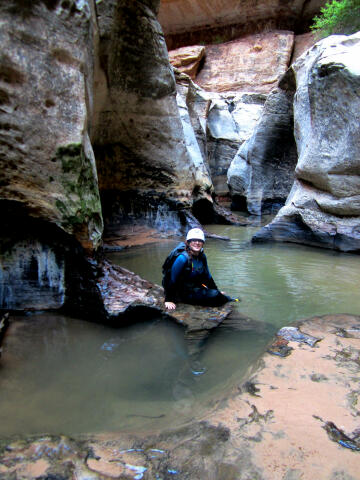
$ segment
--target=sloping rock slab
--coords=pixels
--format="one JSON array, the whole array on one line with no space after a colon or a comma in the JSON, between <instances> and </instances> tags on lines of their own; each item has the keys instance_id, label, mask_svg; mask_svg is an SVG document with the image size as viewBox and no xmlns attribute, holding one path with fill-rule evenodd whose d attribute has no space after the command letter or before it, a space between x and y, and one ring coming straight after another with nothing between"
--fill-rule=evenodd
<instances>
[{"instance_id":1,"label":"sloping rock slab","mask_svg":"<svg viewBox=\"0 0 360 480\"><path fill-rule=\"evenodd\" d=\"M112 264L108 260L103 260L101 266L101 274L98 279L97 286L108 317L114 318L126 313L130 310L136 307L147 307L161 311L163 302L163 289L160 287L144 279L132 272L122 267Z\"/></svg>"},{"instance_id":2,"label":"sloping rock slab","mask_svg":"<svg viewBox=\"0 0 360 480\"><path fill-rule=\"evenodd\" d=\"M97 290L104 307L106 319L110 321L115 326L121 325L123 318L135 316L138 311L144 312L145 310L150 317L151 313L162 315L166 315L185 327L187 333L208 331L218 326L224 319L228 317L232 310L231 304L226 304L220 307L203 307L194 305L182 304L178 304L176 310L171 312L165 309L164 304L164 292L162 287L144 279L132 272L120 266L113 264L107 260L101 261L101 273L97 280Z\"/></svg>"}]
</instances>

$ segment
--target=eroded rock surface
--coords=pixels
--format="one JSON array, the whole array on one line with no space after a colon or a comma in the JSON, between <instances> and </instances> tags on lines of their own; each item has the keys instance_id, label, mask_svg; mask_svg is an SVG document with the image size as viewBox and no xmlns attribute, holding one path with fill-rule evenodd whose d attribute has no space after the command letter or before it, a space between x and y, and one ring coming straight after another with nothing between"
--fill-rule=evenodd
<instances>
[{"instance_id":1,"label":"eroded rock surface","mask_svg":"<svg viewBox=\"0 0 360 480\"><path fill-rule=\"evenodd\" d=\"M259 0L255 3L250 0L241 1L241 8L237 0L229 0L225 2L221 0L162 0L160 5L159 20L165 33L169 49L177 48L178 46L199 44L200 42L211 43L225 42L239 37L244 34L279 29L297 31L306 29L313 18L326 2L322 0L298 0L291 2L281 2L274 0Z\"/></svg>"},{"instance_id":2,"label":"eroded rock surface","mask_svg":"<svg viewBox=\"0 0 360 480\"><path fill-rule=\"evenodd\" d=\"M179 49L173 50L169 52L169 59L171 64L182 72L188 75L193 79L195 78L200 66L200 64L205 55L205 46L196 46L184 47L180 47Z\"/></svg>"},{"instance_id":3,"label":"eroded rock surface","mask_svg":"<svg viewBox=\"0 0 360 480\"><path fill-rule=\"evenodd\" d=\"M192 128L188 131L184 129L187 144L194 145L192 149L193 155L201 156L207 168L212 180L215 192L218 197L228 196L229 192L227 184L227 171L240 145L251 136L260 117L266 99L266 95L254 93L231 93L221 94L214 92L207 92L200 88L186 75L176 73L178 95L182 100L181 107L187 109L188 115ZM195 205L198 200L204 200L204 196L199 199L195 198ZM196 204L192 210L196 213Z\"/></svg>"},{"instance_id":4,"label":"eroded rock surface","mask_svg":"<svg viewBox=\"0 0 360 480\"><path fill-rule=\"evenodd\" d=\"M91 109L87 99L92 98L94 13L91 2L65 2L56 5L49 2L32 2L25 6L14 0L1 4L0 10L2 21L0 31L2 50L0 61L0 93L1 101L0 112L2 128L0 134L2 153L0 166L2 174L0 190L0 202L5 199L14 202L28 214L57 225L69 234L74 235L83 246L91 250L99 245L103 226L94 155L88 134L88 119ZM3 204L1 208L4 215L7 206Z\"/></svg>"},{"instance_id":5,"label":"eroded rock surface","mask_svg":"<svg viewBox=\"0 0 360 480\"><path fill-rule=\"evenodd\" d=\"M227 179L234 209L246 209L251 213L257 215L270 212L274 209L278 210L285 202L294 181L294 172L297 161L297 153L293 130L293 111L292 106L295 88L295 82L291 72L285 75L281 80L278 88L272 90L266 101L260 118L249 139L242 143L227 172Z\"/></svg>"},{"instance_id":6,"label":"eroded rock surface","mask_svg":"<svg viewBox=\"0 0 360 480\"><path fill-rule=\"evenodd\" d=\"M99 185L106 224L111 228L126 221L133 224L138 218L155 217L159 206L166 208L176 216L177 209L185 205L190 208L192 193L196 186L200 193L211 188L211 178L198 175L199 165L195 163L185 139L183 128L186 122L180 113L176 101L175 79L169 63L164 36L156 17L158 2L136 2L124 0L120 2L100 2L97 6L100 36L99 44L101 67L98 78L94 123L92 130L92 139L97 160Z\"/></svg>"},{"instance_id":7,"label":"eroded rock surface","mask_svg":"<svg viewBox=\"0 0 360 480\"><path fill-rule=\"evenodd\" d=\"M207 45L204 65L194 81L207 91L223 92L230 91L268 93L276 86L279 79L285 72L289 65L294 39L294 32L284 31L276 31L246 36L229 42L216 45Z\"/></svg>"},{"instance_id":8,"label":"eroded rock surface","mask_svg":"<svg viewBox=\"0 0 360 480\"><path fill-rule=\"evenodd\" d=\"M360 69L358 60L360 52L360 34L350 36L331 36L318 43L298 59L291 68L295 75L297 88L294 100L294 131L299 157L295 172L295 181L285 205L272 222L255 235L254 241L270 240L296 242L320 246L343 251L360 251L360 210L359 206L360 190L359 162L360 154L359 132L360 118Z\"/></svg>"},{"instance_id":9,"label":"eroded rock surface","mask_svg":"<svg viewBox=\"0 0 360 480\"><path fill-rule=\"evenodd\" d=\"M108 479L122 476L135 479L173 478L199 480L244 480L250 478L269 480L295 479L310 480L317 478L328 480L357 478L359 457L358 404L360 367L359 362L360 347L359 343L360 317L349 315L328 315L305 320L295 326L304 334L321 339L314 345L290 341L292 353L284 359L266 352L244 382L236 388L203 419L168 431L148 435L128 434L124 432L68 437L46 435L13 439L2 439L0 443L0 478L68 478L73 475L80 479Z\"/></svg>"}]
</instances>

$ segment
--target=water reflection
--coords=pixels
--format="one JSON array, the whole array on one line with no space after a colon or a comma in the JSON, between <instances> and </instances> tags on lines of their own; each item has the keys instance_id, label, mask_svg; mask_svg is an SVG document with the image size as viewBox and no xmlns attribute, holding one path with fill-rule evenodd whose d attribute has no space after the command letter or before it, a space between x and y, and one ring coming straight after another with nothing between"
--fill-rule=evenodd
<instances>
[{"instance_id":1,"label":"water reflection","mask_svg":"<svg viewBox=\"0 0 360 480\"><path fill-rule=\"evenodd\" d=\"M19 318L13 324L4 346L4 353L0 365L0 434L54 432L72 433L117 430L151 430L180 424L200 416L232 386L240 381L247 370L263 351L267 342L277 329L299 319L326 313L360 313L360 298L358 288L360 277L360 257L296 245L251 245L250 240L255 228L213 226L208 228L219 234L230 236L230 242L208 239L206 249L211 270L219 286L233 296L240 296L242 301L236 305L233 317L209 336L200 350L187 343L182 328L170 322L157 319L118 330L57 315L46 314ZM111 255L112 260L157 283L161 283L161 266L167 254L178 241L169 241L162 244L140 247ZM252 319L245 324L236 312L247 315Z\"/></svg>"},{"instance_id":2,"label":"water reflection","mask_svg":"<svg viewBox=\"0 0 360 480\"><path fill-rule=\"evenodd\" d=\"M206 251L211 271L218 285L232 296L241 298L241 303L237 305L241 312L259 321L265 322L277 328L294 321L311 316L332 313L360 313L360 296L357 291L360 280L360 255L335 252L329 250L292 244L251 244L250 239L258 228L250 227L216 226L207 226L207 230L229 237L230 241L210 239L206 241ZM159 267L170 249L177 244L177 240L160 245L137 248L131 251L111 255L112 260L156 283L161 283L161 272Z\"/></svg>"}]
</instances>

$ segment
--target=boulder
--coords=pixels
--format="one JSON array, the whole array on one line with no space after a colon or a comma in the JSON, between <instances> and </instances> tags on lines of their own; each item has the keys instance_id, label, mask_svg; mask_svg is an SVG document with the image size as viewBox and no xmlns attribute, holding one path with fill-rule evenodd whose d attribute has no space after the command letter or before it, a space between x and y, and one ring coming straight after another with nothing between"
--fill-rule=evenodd
<instances>
[{"instance_id":1,"label":"boulder","mask_svg":"<svg viewBox=\"0 0 360 480\"><path fill-rule=\"evenodd\" d=\"M360 33L350 36L331 36L319 42L296 61L291 67L296 79L296 92L294 100L294 130L299 157L295 172L295 181L285 205L270 224L264 227L253 237L253 241L265 241L270 240L296 242L344 251L360 251L360 211L359 207L360 189L360 145L358 141L360 118L360 71L358 59L360 52Z\"/></svg>"},{"instance_id":2,"label":"boulder","mask_svg":"<svg viewBox=\"0 0 360 480\"><path fill-rule=\"evenodd\" d=\"M245 92L268 93L276 86L280 78L288 68L295 38L293 32L287 31L273 31L252 35L248 35L229 42L206 46L206 55L203 67L196 77L195 82L206 91L225 92L230 91Z\"/></svg>"},{"instance_id":3,"label":"boulder","mask_svg":"<svg viewBox=\"0 0 360 480\"><path fill-rule=\"evenodd\" d=\"M271 92L267 99L260 119L256 125L251 137L241 145L227 172L228 182L233 208L239 210L246 210L252 214L259 215L278 209L284 204L292 186L297 158L296 147L293 132L293 119L292 104L295 87L292 73L290 72L283 77L278 87Z\"/></svg>"},{"instance_id":4,"label":"boulder","mask_svg":"<svg viewBox=\"0 0 360 480\"><path fill-rule=\"evenodd\" d=\"M203 46L193 45L195 46L183 47L173 50L169 52L169 58L171 65L179 69L179 71L188 75L193 79L195 78L200 66L201 62L205 55L205 47Z\"/></svg>"}]
</instances>

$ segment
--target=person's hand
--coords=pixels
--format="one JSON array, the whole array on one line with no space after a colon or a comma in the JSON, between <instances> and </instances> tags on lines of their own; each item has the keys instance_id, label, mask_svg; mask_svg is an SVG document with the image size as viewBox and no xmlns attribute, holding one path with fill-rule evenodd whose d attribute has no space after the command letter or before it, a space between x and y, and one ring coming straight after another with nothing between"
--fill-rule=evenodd
<instances>
[{"instance_id":1,"label":"person's hand","mask_svg":"<svg viewBox=\"0 0 360 480\"><path fill-rule=\"evenodd\" d=\"M175 310L176 308L176 307L175 303L171 302L165 302L165 306L167 310Z\"/></svg>"}]
</instances>

